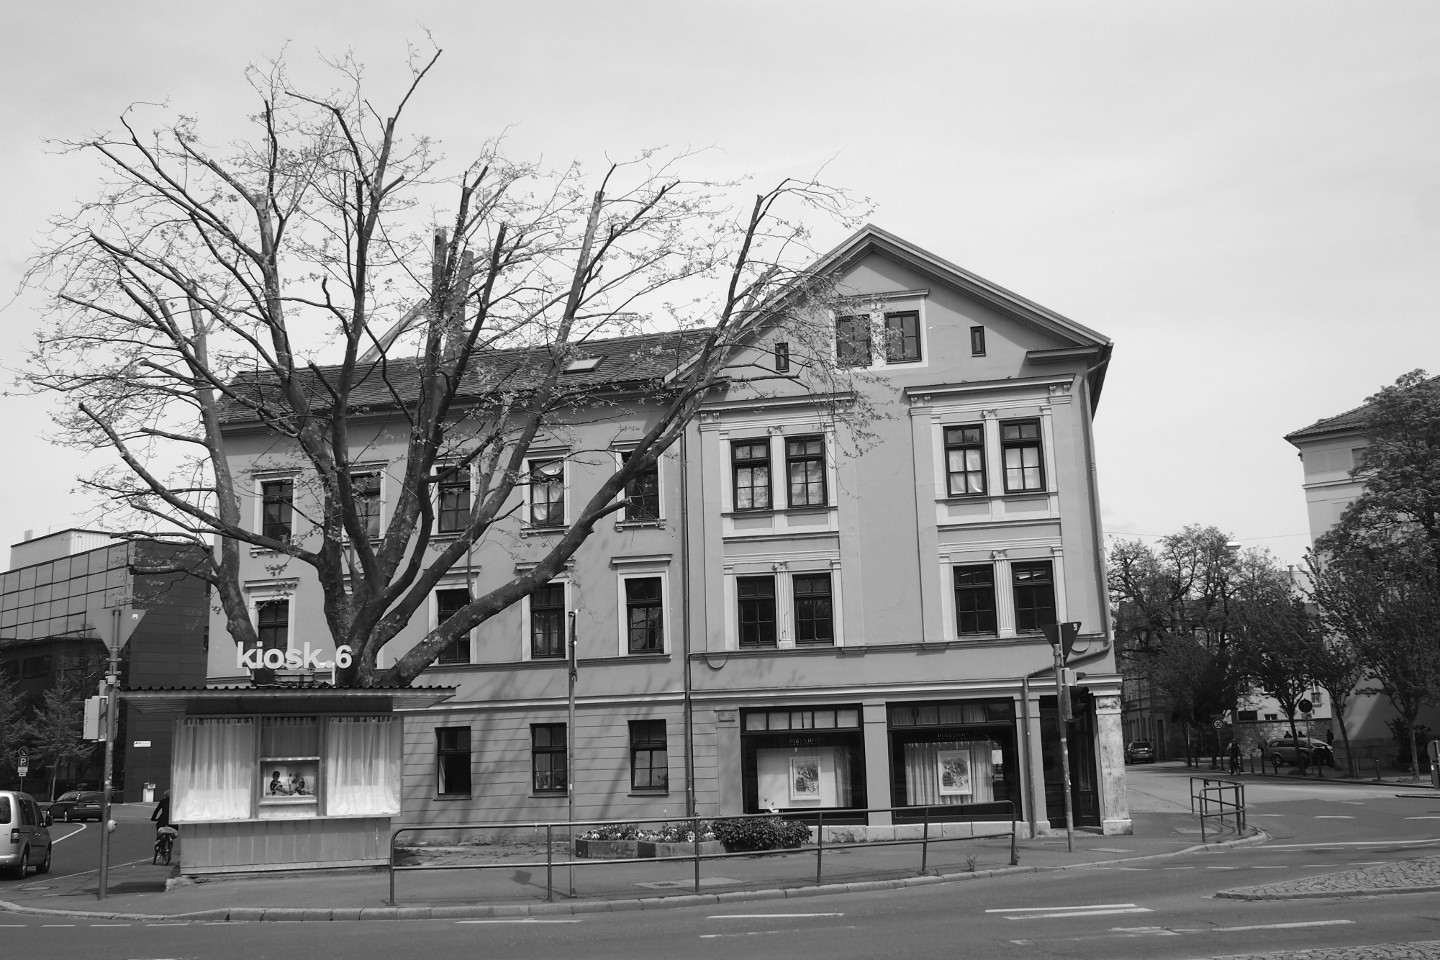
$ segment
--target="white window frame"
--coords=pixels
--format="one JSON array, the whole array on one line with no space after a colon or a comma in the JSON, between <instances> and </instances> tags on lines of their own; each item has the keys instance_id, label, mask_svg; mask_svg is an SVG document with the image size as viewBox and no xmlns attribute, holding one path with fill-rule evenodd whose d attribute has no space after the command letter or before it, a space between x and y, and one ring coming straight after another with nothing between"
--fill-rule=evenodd
<instances>
[{"instance_id":1,"label":"white window frame","mask_svg":"<svg viewBox=\"0 0 1440 960\"><path fill-rule=\"evenodd\" d=\"M538 533L556 531L560 531L569 527L571 520L572 499L570 462L567 450L533 451L523 461L524 481L522 485L523 505L523 519L522 526L525 531ZM563 507L562 523L557 526L551 525L539 526L532 523L532 487L531 478L534 466L538 463L558 460L561 465L561 476Z\"/></svg>"},{"instance_id":2,"label":"white window frame","mask_svg":"<svg viewBox=\"0 0 1440 960\"><path fill-rule=\"evenodd\" d=\"M723 575L723 600L725 607L724 650L782 651L796 648L809 649L841 648L845 646L843 581L841 561L836 558L823 559L808 558L787 561L765 562L750 562L726 566ZM738 578L772 576L775 584L776 647L741 647L739 639ZM796 639L794 577L824 573L830 576L833 644L798 644Z\"/></svg>"},{"instance_id":3,"label":"white window frame","mask_svg":"<svg viewBox=\"0 0 1440 960\"><path fill-rule=\"evenodd\" d=\"M666 456L662 454L656 460L655 465L657 480L658 517L653 520L630 519L626 516L624 507L617 516L616 526L664 526L667 516L665 490ZM634 453L634 447L618 447L613 449L615 468L617 472L622 468L625 455ZM617 493L616 502L621 504L625 499L625 492L623 488ZM566 503L568 512L569 500L567 488Z\"/></svg>"},{"instance_id":4,"label":"white window frame","mask_svg":"<svg viewBox=\"0 0 1440 960\"><path fill-rule=\"evenodd\" d=\"M441 529L441 514L443 485L437 482L433 488L431 501L434 514L434 526L433 537L444 537L451 538L459 536L462 531L445 531ZM474 473L474 466L471 462L466 468L470 472L469 481L470 506L473 511L476 498L476 479ZM437 463L436 470L444 470L456 466L458 461Z\"/></svg>"},{"instance_id":5,"label":"white window frame","mask_svg":"<svg viewBox=\"0 0 1440 960\"><path fill-rule=\"evenodd\" d=\"M670 557L637 557L633 558L614 558L611 563L617 568L616 583L617 611L617 655L623 657L635 657L669 655L672 649L672 633L677 623L671 615L670 590L668 565ZM661 586L662 650L658 653L634 654L629 651L628 614L626 582L633 579L652 579L659 578Z\"/></svg>"},{"instance_id":6,"label":"white window frame","mask_svg":"<svg viewBox=\"0 0 1440 960\"><path fill-rule=\"evenodd\" d=\"M378 505L379 509L378 513L379 529L377 536L371 538L372 542L384 538L388 526L387 503L388 473L386 464L356 464L350 466L348 472L351 479L353 495L353 482L356 477L372 474L377 475L379 479Z\"/></svg>"},{"instance_id":7,"label":"white window frame","mask_svg":"<svg viewBox=\"0 0 1440 960\"><path fill-rule=\"evenodd\" d=\"M295 639L297 616L296 600L299 583L298 579L278 579L267 581L255 581L245 584L245 590L247 611L252 627L258 632L258 611L261 603L279 600L284 600L288 603L286 651L295 650Z\"/></svg>"},{"instance_id":8,"label":"white window frame","mask_svg":"<svg viewBox=\"0 0 1440 960\"><path fill-rule=\"evenodd\" d=\"M431 592L427 601L428 609L427 614L428 632L433 631L439 624L439 610L438 595L439 591L464 590L470 593L473 602L474 596L468 578L464 579L451 578L440 581ZM432 667L443 668L475 663L476 643L476 627L468 631L469 647L469 659L465 661L458 661L441 664L438 660L431 665Z\"/></svg>"},{"instance_id":9,"label":"white window frame","mask_svg":"<svg viewBox=\"0 0 1440 960\"><path fill-rule=\"evenodd\" d=\"M295 504L299 475L297 471L274 471L255 475L253 483L253 496L254 502L252 531L264 536L264 484L269 483L288 481L292 482L291 503L291 540L296 539L298 514Z\"/></svg>"},{"instance_id":10,"label":"white window frame","mask_svg":"<svg viewBox=\"0 0 1440 960\"><path fill-rule=\"evenodd\" d=\"M843 317L867 317L869 322L871 364L863 367L857 365L846 369L881 371L888 369L924 369L930 366L930 352L927 309L929 290L864 295L856 299L874 303L874 308L849 311L836 309L831 311L832 327L831 341L832 361L839 368L838 343L838 321ZM886 356L887 350L885 318L886 314L915 312L917 316L920 356L919 360L889 361Z\"/></svg>"},{"instance_id":11,"label":"white window frame","mask_svg":"<svg viewBox=\"0 0 1440 960\"><path fill-rule=\"evenodd\" d=\"M536 658L532 656L531 633L531 598L534 594L526 594L519 605L521 611L520 638L522 662L553 663L566 663L568 658L564 656L557 658ZM572 583L568 576L562 574L550 580L548 584L558 584L563 588L564 606L562 613L562 649L569 641L569 614L575 611Z\"/></svg>"}]
</instances>

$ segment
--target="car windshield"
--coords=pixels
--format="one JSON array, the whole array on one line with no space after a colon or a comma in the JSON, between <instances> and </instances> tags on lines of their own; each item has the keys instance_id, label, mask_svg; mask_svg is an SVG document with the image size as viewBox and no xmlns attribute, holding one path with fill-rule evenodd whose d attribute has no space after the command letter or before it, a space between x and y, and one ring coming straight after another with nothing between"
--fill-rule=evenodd
<instances>
[{"instance_id":1,"label":"car windshield","mask_svg":"<svg viewBox=\"0 0 1440 960\"><path fill-rule=\"evenodd\" d=\"M72 801L80 798L80 794L77 792L68 792L60 796L59 801Z\"/></svg>"}]
</instances>

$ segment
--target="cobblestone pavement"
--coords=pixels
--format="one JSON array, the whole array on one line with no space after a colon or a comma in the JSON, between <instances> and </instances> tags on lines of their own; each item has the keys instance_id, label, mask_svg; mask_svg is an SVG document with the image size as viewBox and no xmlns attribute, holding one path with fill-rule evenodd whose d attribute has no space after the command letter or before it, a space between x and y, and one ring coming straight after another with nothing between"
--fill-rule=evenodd
<instances>
[{"instance_id":1,"label":"cobblestone pavement","mask_svg":"<svg viewBox=\"0 0 1440 960\"><path fill-rule=\"evenodd\" d=\"M1237 955L1212 958L1212 960L1437 960L1440 956L1440 941L1418 941L1415 942L1342 947L1334 947Z\"/></svg>"},{"instance_id":2,"label":"cobblestone pavement","mask_svg":"<svg viewBox=\"0 0 1440 960\"><path fill-rule=\"evenodd\" d=\"M1325 874L1277 883L1238 888L1219 892L1218 897L1234 899L1261 900L1369 896L1391 893L1440 892L1440 857L1427 857L1366 868Z\"/></svg>"}]
</instances>

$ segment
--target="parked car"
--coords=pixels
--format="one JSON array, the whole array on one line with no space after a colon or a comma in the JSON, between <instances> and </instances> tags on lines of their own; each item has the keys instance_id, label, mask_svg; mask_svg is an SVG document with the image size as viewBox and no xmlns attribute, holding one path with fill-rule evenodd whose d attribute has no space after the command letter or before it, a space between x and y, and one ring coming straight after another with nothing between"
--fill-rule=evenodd
<instances>
[{"instance_id":1,"label":"parked car","mask_svg":"<svg viewBox=\"0 0 1440 960\"><path fill-rule=\"evenodd\" d=\"M70 791L63 794L48 807L48 813L52 821L58 820L65 822L90 819L101 821L103 813L103 793L99 791Z\"/></svg>"},{"instance_id":2,"label":"parked car","mask_svg":"<svg viewBox=\"0 0 1440 960\"><path fill-rule=\"evenodd\" d=\"M1126 763L1155 762L1155 753L1151 742L1147 740L1137 740L1129 743L1126 748Z\"/></svg>"},{"instance_id":3,"label":"parked car","mask_svg":"<svg viewBox=\"0 0 1440 960\"><path fill-rule=\"evenodd\" d=\"M36 873L44 874L50 870L52 841L39 806L29 794L17 791L0 791L0 874L23 879L29 867L34 867Z\"/></svg>"},{"instance_id":4,"label":"parked car","mask_svg":"<svg viewBox=\"0 0 1440 960\"><path fill-rule=\"evenodd\" d=\"M1307 765L1319 765L1334 766L1333 750L1325 741L1312 738L1301 737L1298 741L1294 738L1286 737L1269 740L1265 748L1264 755L1267 762L1274 766L1296 764L1298 755L1303 757Z\"/></svg>"}]
</instances>

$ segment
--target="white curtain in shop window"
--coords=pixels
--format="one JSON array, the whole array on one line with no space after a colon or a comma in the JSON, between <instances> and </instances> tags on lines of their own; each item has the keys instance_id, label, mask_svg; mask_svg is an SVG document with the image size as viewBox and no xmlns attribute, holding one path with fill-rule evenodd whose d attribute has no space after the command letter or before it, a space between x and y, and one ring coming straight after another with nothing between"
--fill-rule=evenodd
<instances>
[{"instance_id":1,"label":"white curtain in shop window","mask_svg":"<svg viewBox=\"0 0 1440 960\"><path fill-rule=\"evenodd\" d=\"M907 800L910 805L943 805L993 801L993 779L992 744L988 741L953 741L934 743L905 743L905 771L907 786ZM957 795L940 793L938 760L941 751L963 751L969 756L971 793Z\"/></svg>"},{"instance_id":2,"label":"white curtain in shop window","mask_svg":"<svg viewBox=\"0 0 1440 960\"><path fill-rule=\"evenodd\" d=\"M392 816L400 813L400 752L397 740L400 724L390 717L365 717L345 718L333 717L328 719L326 732L325 783L326 814L333 816Z\"/></svg>"},{"instance_id":3,"label":"white curtain in shop window","mask_svg":"<svg viewBox=\"0 0 1440 960\"><path fill-rule=\"evenodd\" d=\"M177 823L243 819L250 816L255 772L255 726L251 719L187 719L179 723L173 752L172 767L173 792L170 817Z\"/></svg>"}]
</instances>

